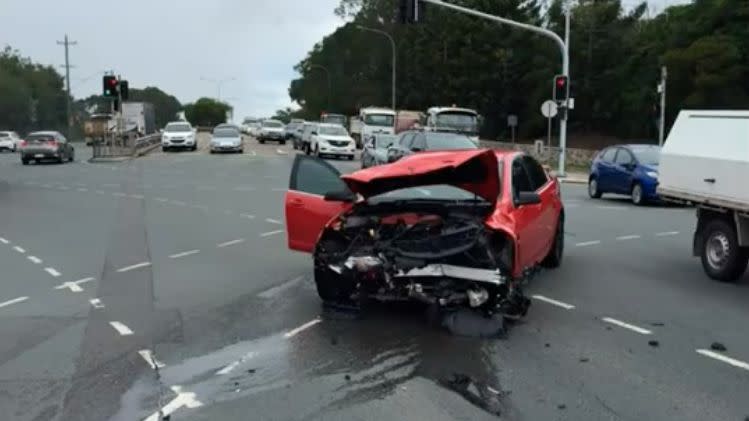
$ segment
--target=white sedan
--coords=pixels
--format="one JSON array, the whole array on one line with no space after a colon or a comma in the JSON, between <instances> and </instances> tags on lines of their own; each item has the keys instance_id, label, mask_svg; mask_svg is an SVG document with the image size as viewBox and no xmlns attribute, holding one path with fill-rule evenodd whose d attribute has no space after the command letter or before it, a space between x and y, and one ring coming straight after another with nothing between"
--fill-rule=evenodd
<instances>
[{"instance_id":1,"label":"white sedan","mask_svg":"<svg viewBox=\"0 0 749 421\"><path fill-rule=\"evenodd\" d=\"M210 142L210 152L211 154L219 152L230 152L243 153L243 148L242 137L239 131L231 127L225 126L223 127L218 127L214 129Z\"/></svg>"},{"instance_id":2,"label":"white sedan","mask_svg":"<svg viewBox=\"0 0 749 421\"><path fill-rule=\"evenodd\" d=\"M8 151L15 152L19 146L21 139L19 135L15 132L9 131L0 131L0 151Z\"/></svg>"}]
</instances>

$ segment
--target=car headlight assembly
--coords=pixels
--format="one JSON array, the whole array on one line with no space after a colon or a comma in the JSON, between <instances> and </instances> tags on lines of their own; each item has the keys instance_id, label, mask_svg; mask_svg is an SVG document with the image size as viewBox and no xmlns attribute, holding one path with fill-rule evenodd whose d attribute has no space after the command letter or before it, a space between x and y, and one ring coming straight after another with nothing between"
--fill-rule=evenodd
<instances>
[{"instance_id":1,"label":"car headlight assembly","mask_svg":"<svg viewBox=\"0 0 749 421\"><path fill-rule=\"evenodd\" d=\"M646 175L652 178L658 178L658 173L654 171L648 171L647 170Z\"/></svg>"}]
</instances>

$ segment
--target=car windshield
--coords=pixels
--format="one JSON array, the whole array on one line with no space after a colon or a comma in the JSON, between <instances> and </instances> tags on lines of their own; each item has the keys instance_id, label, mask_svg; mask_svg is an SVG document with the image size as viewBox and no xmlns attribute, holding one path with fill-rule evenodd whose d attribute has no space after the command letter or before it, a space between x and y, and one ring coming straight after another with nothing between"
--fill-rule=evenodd
<instances>
[{"instance_id":1,"label":"car windshield","mask_svg":"<svg viewBox=\"0 0 749 421\"><path fill-rule=\"evenodd\" d=\"M448 128L463 131L473 132L477 131L478 119L475 114L462 112L444 112L436 115L436 126L442 128Z\"/></svg>"},{"instance_id":2,"label":"car windshield","mask_svg":"<svg viewBox=\"0 0 749 421\"><path fill-rule=\"evenodd\" d=\"M386 149L390 146L396 143L398 138L396 135L376 135L373 140L375 149Z\"/></svg>"},{"instance_id":3,"label":"car windshield","mask_svg":"<svg viewBox=\"0 0 749 421\"><path fill-rule=\"evenodd\" d=\"M394 124L394 116L386 114L366 114L364 118L364 123L367 125L373 126L392 127Z\"/></svg>"},{"instance_id":4,"label":"car windshield","mask_svg":"<svg viewBox=\"0 0 749 421\"><path fill-rule=\"evenodd\" d=\"M646 146L642 147L630 147L636 158L639 163L643 165L658 165L660 160L661 152L661 148L657 146Z\"/></svg>"},{"instance_id":5,"label":"car windshield","mask_svg":"<svg viewBox=\"0 0 749 421\"><path fill-rule=\"evenodd\" d=\"M0 132L0 138L9 138L11 137L10 133L6 132Z\"/></svg>"},{"instance_id":6,"label":"car windshield","mask_svg":"<svg viewBox=\"0 0 749 421\"><path fill-rule=\"evenodd\" d=\"M186 124L170 124L165 127L164 131L167 132L188 132L192 130L191 126Z\"/></svg>"},{"instance_id":7,"label":"car windshield","mask_svg":"<svg viewBox=\"0 0 749 421\"><path fill-rule=\"evenodd\" d=\"M213 137L220 138L239 137L240 135L238 131L234 129L230 128L220 128L213 131Z\"/></svg>"},{"instance_id":8,"label":"car windshield","mask_svg":"<svg viewBox=\"0 0 749 421\"><path fill-rule=\"evenodd\" d=\"M38 133L31 133L33 134L29 134L26 138L27 141L52 141L56 140L54 136L50 134Z\"/></svg>"},{"instance_id":9,"label":"car windshield","mask_svg":"<svg viewBox=\"0 0 749 421\"><path fill-rule=\"evenodd\" d=\"M342 115L336 115L331 114L324 116L324 117L321 121L328 123L336 124L345 125L346 121L346 117Z\"/></svg>"},{"instance_id":10,"label":"car windshield","mask_svg":"<svg viewBox=\"0 0 749 421\"><path fill-rule=\"evenodd\" d=\"M426 133L427 150L440 150L463 149L477 149L478 147L469 137L451 133Z\"/></svg>"},{"instance_id":11,"label":"car windshield","mask_svg":"<svg viewBox=\"0 0 749 421\"><path fill-rule=\"evenodd\" d=\"M319 129L319 135L340 136L348 136L348 133L345 128L338 126L321 126Z\"/></svg>"},{"instance_id":12,"label":"car windshield","mask_svg":"<svg viewBox=\"0 0 749 421\"><path fill-rule=\"evenodd\" d=\"M284 125L280 122L274 121L266 121L262 123L262 127L267 128L282 128L283 126Z\"/></svg>"}]
</instances>

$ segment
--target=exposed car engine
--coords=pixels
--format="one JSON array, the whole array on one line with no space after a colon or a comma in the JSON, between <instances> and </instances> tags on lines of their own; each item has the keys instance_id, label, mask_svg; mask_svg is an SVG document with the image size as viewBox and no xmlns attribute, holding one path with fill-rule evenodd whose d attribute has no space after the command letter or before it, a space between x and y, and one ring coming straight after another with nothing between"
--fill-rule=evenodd
<instances>
[{"instance_id":1,"label":"exposed car engine","mask_svg":"<svg viewBox=\"0 0 749 421\"><path fill-rule=\"evenodd\" d=\"M372 299L380 301L418 301L443 308L467 306L487 316L498 314L513 318L524 316L530 303L523 295L518 281L511 278L513 247L511 239L485 227L483 211L474 207L457 208L445 206L434 206L428 209L395 211L365 206L340 217L324 231L315 251L315 276L319 294L325 301L354 302Z\"/></svg>"}]
</instances>

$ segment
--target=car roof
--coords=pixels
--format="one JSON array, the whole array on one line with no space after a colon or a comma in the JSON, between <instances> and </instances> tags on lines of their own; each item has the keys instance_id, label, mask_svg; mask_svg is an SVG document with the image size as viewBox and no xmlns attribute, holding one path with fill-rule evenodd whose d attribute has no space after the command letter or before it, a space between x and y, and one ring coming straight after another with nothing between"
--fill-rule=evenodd
<instances>
[{"instance_id":1,"label":"car roof","mask_svg":"<svg viewBox=\"0 0 749 421\"><path fill-rule=\"evenodd\" d=\"M186 124L190 125L191 124L187 121L173 121L169 122L165 125L176 124Z\"/></svg>"},{"instance_id":2,"label":"car roof","mask_svg":"<svg viewBox=\"0 0 749 421\"><path fill-rule=\"evenodd\" d=\"M323 127L344 127L339 124L333 123L319 123L318 126L322 128Z\"/></svg>"},{"instance_id":3,"label":"car roof","mask_svg":"<svg viewBox=\"0 0 749 421\"><path fill-rule=\"evenodd\" d=\"M59 135L60 133L56 131L35 131L37 132L32 132L28 134L30 135Z\"/></svg>"}]
</instances>

